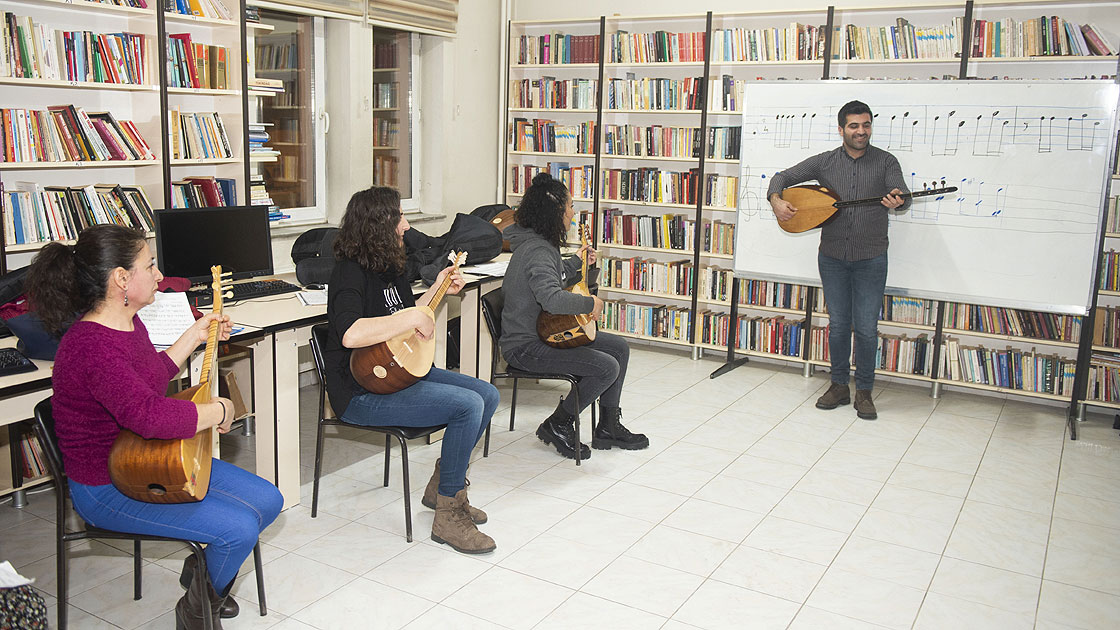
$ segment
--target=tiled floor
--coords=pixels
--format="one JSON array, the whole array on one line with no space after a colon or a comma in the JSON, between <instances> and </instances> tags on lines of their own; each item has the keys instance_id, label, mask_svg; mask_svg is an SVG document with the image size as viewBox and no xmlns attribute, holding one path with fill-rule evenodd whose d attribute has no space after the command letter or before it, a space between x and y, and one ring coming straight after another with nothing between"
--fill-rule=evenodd
<instances>
[{"instance_id":1,"label":"tiled floor","mask_svg":"<svg viewBox=\"0 0 1120 630\"><path fill-rule=\"evenodd\" d=\"M650 435L652 447L643 452L598 451L579 469L542 445L531 432L558 400L559 390L527 385L519 396L518 431L507 432L509 392L504 389L489 459L478 457L470 472L472 503L487 510L492 520L481 528L497 540L496 553L467 557L427 540L433 513L418 504L439 446L412 448L415 543L405 543L398 464L389 488L381 487L382 450L377 436L347 429L328 440L319 518L310 519L310 468L304 468L304 504L282 514L263 536L270 615L255 616L253 576L242 577L236 588L243 614L223 624L226 629L481 628L665 628L950 628L1114 628L1120 614L1120 439L1107 416L1095 416L1082 425L1081 441L1064 440L1064 410L953 391L934 401L926 389L893 382L877 390L878 422L857 421L851 406L823 413L812 406L828 377L805 378L786 367L753 363L712 381L707 378L718 362L635 346L623 402L626 424ZM171 628L182 548L152 545L146 552L144 600L133 602L128 554L106 543L84 542L72 554L72 628ZM53 500L38 494L24 511L0 505L0 556L37 581L54 613ZM315 389L303 394L303 463L313 463ZM252 462L246 439L233 438L224 445L227 458Z\"/></svg>"}]
</instances>

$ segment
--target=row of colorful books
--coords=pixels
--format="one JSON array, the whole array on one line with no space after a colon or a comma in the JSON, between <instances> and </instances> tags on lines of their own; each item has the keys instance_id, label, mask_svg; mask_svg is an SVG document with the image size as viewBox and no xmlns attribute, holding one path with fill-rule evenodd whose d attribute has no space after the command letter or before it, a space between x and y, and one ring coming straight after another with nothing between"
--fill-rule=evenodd
<instances>
[{"instance_id":1,"label":"row of colorful books","mask_svg":"<svg viewBox=\"0 0 1120 630\"><path fill-rule=\"evenodd\" d=\"M1113 234L1120 233L1120 196L1114 196L1108 200L1105 231Z\"/></svg>"},{"instance_id":2,"label":"row of colorful books","mask_svg":"<svg viewBox=\"0 0 1120 630\"><path fill-rule=\"evenodd\" d=\"M989 349L982 346L962 346L956 338L948 337L942 351L946 361L946 372L948 379L1018 390L1068 396L1072 395L1076 359L1053 355L1039 354L1033 348L1029 351L1009 348L1003 350Z\"/></svg>"},{"instance_id":3,"label":"row of colorful books","mask_svg":"<svg viewBox=\"0 0 1120 630\"><path fill-rule=\"evenodd\" d=\"M1091 357L1087 380L1086 399L1103 402L1116 403L1120 402L1120 357L1115 355L1094 353Z\"/></svg>"},{"instance_id":4,"label":"row of colorful books","mask_svg":"<svg viewBox=\"0 0 1120 630\"><path fill-rule=\"evenodd\" d=\"M399 158L394 155L374 155L374 184L380 186L389 186L396 187L400 184L398 183L399 169Z\"/></svg>"},{"instance_id":5,"label":"row of colorful books","mask_svg":"<svg viewBox=\"0 0 1120 630\"><path fill-rule=\"evenodd\" d=\"M519 36L514 46L516 53L516 63L521 65L530 64L552 64L597 63L599 58L600 38L598 34L590 35L573 35L560 32L554 32L542 35L525 35Z\"/></svg>"},{"instance_id":6,"label":"row of colorful books","mask_svg":"<svg viewBox=\"0 0 1120 630\"><path fill-rule=\"evenodd\" d=\"M739 282L739 304L791 309L804 311L809 287L803 285L756 279L734 278L734 271L716 266L706 266L701 269L699 276L699 294L702 299L730 302L733 282Z\"/></svg>"},{"instance_id":7,"label":"row of colorful books","mask_svg":"<svg viewBox=\"0 0 1120 630\"><path fill-rule=\"evenodd\" d=\"M398 107L399 97L399 82L375 82L373 85L373 99L374 107L384 109Z\"/></svg>"},{"instance_id":8,"label":"row of colorful books","mask_svg":"<svg viewBox=\"0 0 1120 630\"><path fill-rule=\"evenodd\" d=\"M77 238L80 231L92 225L103 224L116 224L141 229L150 233L154 228L151 205L141 187L109 184L98 184L82 186L42 186L36 183L19 183L15 189L8 189L0 196L3 206L5 239L10 244L27 244Z\"/></svg>"},{"instance_id":9,"label":"row of colorful books","mask_svg":"<svg viewBox=\"0 0 1120 630\"><path fill-rule=\"evenodd\" d=\"M400 126L399 121L382 118L374 119L373 132L373 146L378 147L398 147Z\"/></svg>"},{"instance_id":10,"label":"row of colorful books","mask_svg":"<svg viewBox=\"0 0 1120 630\"><path fill-rule=\"evenodd\" d=\"M596 109L597 103L598 79L582 79L558 80L553 77L541 77L534 79L515 79L510 81L509 102L511 108L556 109Z\"/></svg>"},{"instance_id":11,"label":"row of colorful books","mask_svg":"<svg viewBox=\"0 0 1120 630\"><path fill-rule=\"evenodd\" d=\"M512 150L523 151L573 154L577 153L594 154L595 121L588 121L576 124L564 125L548 119L535 119L515 118L509 125L509 143Z\"/></svg>"},{"instance_id":12,"label":"row of colorful books","mask_svg":"<svg viewBox=\"0 0 1120 630\"><path fill-rule=\"evenodd\" d=\"M0 25L0 77L141 85L149 82L148 44L146 35L126 32L100 33L54 29L42 22L37 23L30 17L4 11Z\"/></svg>"},{"instance_id":13,"label":"row of colorful books","mask_svg":"<svg viewBox=\"0 0 1120 630\"><path fill-rule=\"evenodd\" d=\"M395 42L374 43L374 69L399 69L398 44Z\"/></svg>"},{"instance_id":14,"label":"row of colorful books","mask_svg":"<svg viewBox=\"0 0 1120 630\"><path fill-rule=\"evenodd\" d=\"M231 178L220 178L209 176L194 176L185 178L181 181L172 182L172 208L190 208L223 207L237 204L236 187L236 180Z\"/></svg>"},{"instance_id":15,"label":"row of colorful books","mask_svg":"<svg viewBox=\"0 0 1120 630\"><path fill-rule=\"evenodd\" d=\"M901 296L884 295L883 306L880 316L881 320L932 326L936 325L936 302L920 298Z\"/></svg>"},{"instance_id":16,"label":"row of colorful books","mask_svg":"<svg viewBox=\"0 0 1120 630\"><path fill-rule=\"evenodd\" d=\"M802 352L804 320L795 320L784 317L738 316L733 325L729 314L703 310L698 321L700 325L697 337L700 343L726 346L730 334L734 333L734 347L739 349L785 356L800 356Z\"/></svg>"},{"instance_id":17,"label":"row of colorful books","mask_svg":"<svg viewBox=\"0 0 1120 630\"><path fill-rule=\"evenodd\" d=\"M647 126L637 125L604 125L604 155L633 156L649 156L691 158L699 157L702 144L706 146L708 159L739 159L741 127L712 126L707 129L707 142L701 143L700 129L695 127L679 127L656 125Z\"/></svg>"},{"instance_id":18,"label":"row of colorful books","mask_svg":"<svg viewBox=\"0 0 1120 630\"><path fill-rule=\"evenodd\" d=\"M603 315L599 325L600 329L634 335L653 337L675 341L687 342L692 316L690 308L640 303L632 303L624 301L611 301L604 304Z\"/></svg>"},{"instance_id":19,"label":"row of colorful books","mask_svg":"<svg viewBox=\"0 0 1120 630\"><path fill-rule=\"evenodd\" d=\"M227 60L233 58L227 47L192 42L190 33L169 34L167 42L168 66L168 81L171 87L203 89L229 89L227 66Z\"/></svg>"},{"instance_id":20,"label":"row of colorful books","mask_svg":"<svg viewBox=\"0 0 1120 630\"><path fill-rule=\"evenodd\" d=\"M603 169L601 176L603 200L636 201L648 203L683 204L694 204L702 193L705 206L721 208L737 208L738 177L706 173L704 182L699 182L699 168L683 172L665 171L655 168L638 168L634 169Z\"/></svg>"},{"instance_id":21,"label":"row of colorful books","mask_svg":"<svg viewBox=\"0 0 1120 630\"><path fill-rule=\"evenodd\" d=\"M825 27L792 22L788 28L742 28L714 29L712 39L712 62L720 62L794 61L819 59L823 56Z\"/></svg>"},{"instance_id":22,"label":"row of colorful books","mask_svg":"<svg viewBox=\"0 0 1120 630\"><path fill-rule=\"evenodd\" d=\"M237 20L237 3L227 4L227 0L164 0L165 12L226 20Z\"/></svg>"},{"instance_id":23,"label":"row of colorful books","mask_svg":"<svg viewBox=\"0 0 1120 630\"><path fill-rule=\"evenodd\" d=\"M233 158L233 152L220 116L217 112L206 112L186 113L173 109L170 115L169 125L171 138L172 159L212 159Z\"/></svg>"},{"instance_id":24,"label":"row of colorful books","mask_svg":"<svg viewBox=\"0 0 1120 630\"><path fill-rule=\"evenodd\" d=\"M1081 56L1103 56L1116 54L1117 46L1097 27L1089 23L1078 24L1056 16L1044 16L1025 20L1016 20L1009 18L994 21L974 20L973 25L971 57Z\"/></svg>"},{"instance_id":25,"label":"row of colorful books","mask_svg":"<svg viewBox=\"0 0 1120 630\"><path fill-rule=\"evenodd\" d=\"M603 208L601 242L608 244L678 250L686 253L691 250L695 237L695 221L682 214L664 214L660 216L650 216L638 214L627 214L616 208ZM734 243L734 225L717 221L705 221L702 226L702 250L709 253L731 254Z\"/></svg>"},{"instance_id":26,"label":"row of colorful books","mask_svg":"<svg viewBox=\"0 0 1120 630\"><path fill-rule=\"evenodd\" d=\"M880 333L877 342L874 369L904 374L930 376L932 372L933 360L932 344L926 334L921 334L915 337ZM830 361L829 335L830 326L814 326L810 332L810 345L809 360L826 362Z\"/></svg>"},{"instance_id":27,"label":"row of colorful books","mask_svg":"<svg viewBox=\"0 0 1120 630\"><path fill-rule=\"evenodd\" d=\"M944 322L945 326L954 329L1005 335L1071 342L1077 342L1080 338L1083 317L997 307L954 303L947 303L945 307Z\"/></svg>"},{"instance_id":28,"label":"row of colorful books","mask_svg":"<svg viewBox=\"0 0 1120 630\"><path fill-rule=\"evenodd\" d=\"M915 27L904 18L899 17L895 26L859 26L850 24L834 29L833 59L883 60L888 59L952 59L960 54L960 35L963 22L962 18L956 18L953 23L929 27Z\"/></svg>"},{"instance_id":29,"label":"row of colorful books","mask_svg":"<svg viewBox=\"0 0 1120 630\"><path fill-rule=\"evenodd\" d=\"M512 165L509 185L511 194L524 194L530 185L534 177L541 172L548 172L556 179L563 182L574 199L584 200L591 199L594 174L593 164L573 166L566 162L547 162L544 166L529 164Z\"/></svg>"},{"instance_id":30,"label":"row of colorful books","mask_svg":"<svg viewBox=\"0 0 1120 630\"><path fill-rule=\"evenodd\" d=\"M705 51L705 32L671 32L663 30L643 33L631 33L620 30L607 36L607 59L609 63L628 63L703 62Z\"/></svg>"},{"instance_id":31,"label":"row of colorful books","mask_svg":"<svg viewBox=\"0 0 1120 630\"><path fill-rule=\"evenodd\" d=\"M293 43L261 43L257 42L254 50L257 70L292 70L300 67L298 57L299 47Z\"/></svg>"},{"instance_id":32,"label":"row of colorful books","mask_svg":"<svg viewBox=\"0 0 1120 630\"><path fill-rule=\"evenodd\" d=\"M600 256L598 263L601 269L600 283L602 287L654 293L677 296L690 296L694 272L694 266L691 261L683 260L664 262L636 257L630 258L619 258L608 256Z\"/></svg>"},{"instance_id":33,"label":"row of colorful books","mask_svg":"<svg viewBox=\"0 0 1120 630\"><path fill-rule=\"evenodd\" d=\"M4 162L43 162L126 160L155 160L155 155L134 124L128 120L118 120L109 112L86 113L83 108L72 105L49 106L46 110L16 109L0 109L0 153Z\"/></svg>"},{"instance_id":34,"label":"row of colorful books","mask_svg":"<svg viewBox=\"0 0 1120 630\"><path fill-rule=\"evenodd\" d=\"M671 111L698 110L703 103L702 82L701 78L672 79L647 77L637 78L634 73L627 73L625 77L607 80L604 109L611 110L636 110Z\"/></svg>"},{"instance_id":35,"label":"row of colorful books","mask_svg":"<svg viewBox=\"0 0 1120 630\"><path fill-rule=\"evenodd\" d=\"M24 435L20 440L19 448L21 464L20 468L23 479L36 479L45 475L49 472L44 454L37 438L33 435Z\"/></svg>"}]
</instances>

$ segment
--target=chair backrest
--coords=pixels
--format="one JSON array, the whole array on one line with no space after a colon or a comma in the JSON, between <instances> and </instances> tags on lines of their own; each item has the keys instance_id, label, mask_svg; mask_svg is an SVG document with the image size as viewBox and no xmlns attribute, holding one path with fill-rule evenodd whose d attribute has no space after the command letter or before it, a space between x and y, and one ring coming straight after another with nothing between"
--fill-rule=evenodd
<instances>
[{"instance_id":1,"label":"chair backrest","mask_svg":"<svg viewBox=\"0 0 1120 630\"><path fill-rule=\"evenodd\" d=\"M312 325L310 343L317 373L321 384L325 387L325 364L323 356L323 352L329 331L329 324L323 324Z\"/></svg>"},{"instance_id":2,"label":"chair backrest","mask_svg":"<svg viewBox=\"0 0 1120 630\"><path fill-rule=\"evenodd\" d=\"M47 462L48 471L60 485L65 476L61 453L57 442L52 407L52 398L48 397L36 405L34 409L35 422L34 431Z\"/></svg>"},{"instance_id":3,"label":"chair backrest","mask_svg":"<svg viewBox=\"0 0 1120 630\"><path fill-rule=\"evenodd\" d=\"M500 287L481 297L482 309L487 328L496 347L501 337L501 327L502 313L504 306L504 290Z\"/></svg>"}]
</instances>

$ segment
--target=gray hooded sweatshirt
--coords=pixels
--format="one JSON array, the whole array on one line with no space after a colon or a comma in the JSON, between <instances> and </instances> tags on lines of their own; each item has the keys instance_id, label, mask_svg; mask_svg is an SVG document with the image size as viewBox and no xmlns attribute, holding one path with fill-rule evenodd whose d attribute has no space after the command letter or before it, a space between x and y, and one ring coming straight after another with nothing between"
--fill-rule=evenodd
<instances>
[{"instance_id":1,"label":"gray hooded sweatshirt","mask_svg":"<svg viewBox=\"0 0 1120 630\"><path fill-rule=\"evenodd\" d=\"M503 231L503 237L509 240L512 254L503 282L505 302L502 316L500 348L504 353L530 342L540 340L536 330L537 319L542 310L555 314L580 314L592 312L594 305L594 299L563 290L580 280L581 259L575 255L563 261L557 248L533 230L515 224ZM589 268L589 274L593 280L596 270Z\"/></svg>"}]
</instances>

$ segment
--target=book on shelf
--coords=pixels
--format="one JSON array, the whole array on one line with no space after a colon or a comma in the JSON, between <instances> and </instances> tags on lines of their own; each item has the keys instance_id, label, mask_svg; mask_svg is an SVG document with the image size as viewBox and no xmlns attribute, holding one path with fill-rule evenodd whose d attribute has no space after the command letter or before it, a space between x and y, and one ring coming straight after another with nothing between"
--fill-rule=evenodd
<instances>
[{"instance_id":1,"label":"book on shelf","mask_svg":"<svg viewBox=\"0 0 1120 630\"><path fill-rule=\"evenodd\" d=\"M108 112L87 114L83 108L72 105L49 106L46 110L0 109L0 158L6 162L42 162L152 160L155 156L133 123L127 120L119 121Z\"/></svg>"},{"instance_id":2,"label":"book on shelf","mask_svg":"<svg viewBox=\"0 0 1120 630\"><path fill-rule=\"evenodd\" d=\"M635 64L677 62L703 62L705 51L705 32L671 32L662 30L646 33L630 33L621 30L607 36L607 59L609 63L631 63Z\"/></svg>"},{"instance_id":3,"label":"book on shelf","mask_svg":"<svg viewBox=\"0 0 1120 630\"><path fill-rule=\"evenodd\" d=\"M692 261L686 260L664 262L636 257L630 258L619 258L604 256L599 259L599 264L602 271L600 278L601 287L647 292L686 297L691 296L691 290L695 269Z\"/></svg>"},{"instance_id":4,"label":"book on shelf","mask_svg":"<svg viewBox=\"0 0 1120 630\"><path fill-rule=\"evenodd\" d=\"M936 322L936 303L926 299L904 296L884 295L884 302L880 317L882 321L906 323L934 326Z\"/></svg>"},{"instance_id":5,"label":"book on shelf","mask_svg":"<svg viewBox=\"0 0 1120 630\"><path fill-rule=\"evenodd\" d=\"M932 357L931 344L926 334L920 334L914 338L904 335L879 334L874 368L897 373L930 376L932 372Z\"/></svg>"},{"instance_id":6,"label":"book on shelf","mask_svg":"<svg viewBox=\"0 0 1120 630\"><path fill-rule=\"evenodd\" d=\"M205 112L185 113L172 109L169 130L171 137L172 159L212 159L233 158L233 153L221 117L217 112Z\"/></svg>"},{"instance_id":7,"label":"book on shelf","mask_svg":"<svg viewBox=\"0 0 1120 630\"><path fill-rule=\"evenodd\" d=\"M387 109L396 108L398 104L399 82L375 82L373 85L373 99L374 107L380 109Z\"/></svg>"},{"instance_id":8,"label":"book on shelf","mask_svg":"<svg viewBox=\"0 0 1120 630\"><path fill-rule=\"evenodd\" d=\"M98 224L114 224L137 228L149 233L155 229L151 206L142 188L115 184L97 184L78 187L56 186L42 186L37 183L20 182L15 189L6 189L2 199L4 210L4 229L7 242L14 244L27 244L57 240L75 239L84 228Z\"/></svg>"},{"instance_id":9,"label":"book on shelf","mask_svg":"<svg viewBox=\"0 0 1120 630\"><path fill-rule=\"evenodd\" d=\"M601 178L601 192L604 199L611 200L674 204L695 204L699 190L699 169L695 168L685 171L664 171L657 168L647 167L634 169L602 169Z\"/></svg>"},{"instance_id":10,"label":"book on shelf","mask_svg":"<svg viewBox=\"0 0 1120 630\"><path fill-rule=\"evenodd\" d=\"M236 3L229 3L225 0L164 0L164 8L166 12L184 15L211 18L225 20L233 20L236 14L229 7L237 7Z\"/></svg>"},{"instance_id":11,"label":"book on shelf","mask_svg":"<svg viewBox=\"0 0 1120 630\"><path fill-rule=\"evenodd\" d=\"M912 25L906 18L898 17L894 26L860 26L852 24L845 25L835 32L841 38L838 47L834 46L833 59L879 60L902 59L952 59L960 54L960 35L964 18L955 18L952 23L926 27Z\"/></svg>"},{"instance_id":12,"label":"book on shelf","mask_svg":"<svg viewBox=\"0 0 1120 630\"><path fill-rule=\"evenodd\" d=\"M602 318L599 325L601 330L611 331L675 341L687 342L692 315L689 308L644 303L621 301L607 301L604 306Z\"/></svg>"},{"instance_id":13,"label":"book on shelf","mask_svg":"<svg viewBox=\"0 0 1120 630\"><path fill-rule=\"evenodd\" d=\"M168 35L167 43L168 69L168 80L170 87L204 89L228 89L227 60L231 58L228 47L193 42L189 33L174 33Z\"/></svg>"},{"instance_id":14,"label":"book on shelf","mask_svg":"<svg viewBox=\"0 0 1120 630\"><path fill-rule=\"evenodd\" d=\"M533 177L542 172L548 172L556 179L562 182L575 200L590 200L592 195L594 174L594 168L592 164L571 166L568 162L548 162L544 166L528 164L520 164L511 166L510 189L512 194L524 194L532 182Z\"/></svg>"},{"instance_id":15,"label":"book on shelf","mask_svg":"<svg viewBox=\"0 0 1120 630\"><path fill-rule=\"evenodd\" d=\"M579 63L583 64L598 63L599 58L600 38L599 34L578 35L566 34L558 31L542 35L522 35L518 37L516 46L517 56L516 65L535 64L568 64Z\"/></svg>"},{"instance_id":16,"label":"book on shelf","mask_svg":"<svg viewBox=\"0 0 1120 630\"><path fill-rule=\"evenodd\" d=\"M637 78L634 73L627 73L624 78L607 79L604 110L679 111L698 110L703 103L702 77L678 79L647 77Z\"/></svg>"},{"instance_id":17,"label":"book on shelf","mask_svg":"<svg viewBox=\"0 0 1120 630\"><path fill-rule=\"evenodd\" d=\"M943 355L947 355L946 373L948 380L987 385L1001 388L1068 396L1072 394L1074 375L1076 368L1075 359L1054 355L1039 354L1033 348L1029 351L1008 347L1002 350L988 349L982 346L962 346L958 340L952 337L946 337L943 343Z\"/></svg>"},{"instance_id":18,"label":"book on shelf","mask_svg":"<svg viewBox=\"0 0 1120 630\"><path fill-rule=\"evenodd\" d=\"M35 23L31 18L4 11L0 25L0 77L140 85L148 82L147 37L142 34L125 32L103 33L54 29L43 23Z\"/></svg>"},{"instance_id":19,"label":"book on shelf","mask_svg":"<svg viewBox=\"0 0 1120 630\"><path fill-rule=\"evenodd\" d=\"M509 125L509 143L512 149L518 151L574 154L579 153L594 154L595 122L589 121L571 125L557 124L554 120L515 118Z\"/></svg>"},{"instance_id":20,"label":"book on shelf","mask_svg":"<svg viewBox=\"0 0 1120 630\"><path fill-rule=\"evenodd\" d=\"M1078 24L1057 16L1044 16L1023 20L1008 18L997 20L973 20L971 57L985 58L1047 56L1104 56L1116 54L1116 48L1100 30L1090 23Z\"/></svg>"},{"instance_id":21,"label":"book on shelf","mask_svg":"<svg viewBox=\"0 0 1120 630\"><path fill-rule=\"evenodd\" d=\"M249 78L248 85L251 89L265 91L280 93L284 91L284 85L283 80L254 77L256 78Z\"/></svg>"},{"instance_id":22,"label":"book on shelf","mask_svg":"<svg viewBox=\"0 0 1120 630\"><path fill-rule=\"evenodd\" d=\"M533 79L514 79L510 81L510 108L547 109L596 109L597 103L598 79L577 79L558 80L554 77L541 77Z\"/></svg>"},{"instance_id":23,"label":"book on shelf","mask_svg":"<svg viewBox=\"0 0 1120 630\"><path fill-rule=\"evenodd\" d=\"M1082 317L999 307L953 303L945 303L945 326L954 329L1029 338L1042 339L1075 343L1080 338Z\"/></svg>"},{"instance_id":24,"label":"book on shelf","mask_svg":"<svg viewBox=\"0 0 1120 630\"><path fill-rule=\"evenodd\" d=\"M814 26L794 22L787 28L742 28L714 29L712 36L712 62L785 61L813 60L823 58L824 35L825 25Z\"/></svg>"},{"instance_id":25,"label":"book on shelf","mask_svg":"<svg viewBox=\"0 0 1120 630\"><path fill-rule=\"evenodd\" d=\"M206 176L192 176L185 178L181 181L172 182L172 199L174 208L190 208L219 207L237 205L236 190L236 181L230 178L218 178Z\"/></svg>"},{"instance_id":26,"label":"book on shelf","mask_svg":"<svg viewBox=\"0 0 1120 630\"><path fill-rule=\"evenodd\" d=\"M32 434L23 434L19 442L19 449L22 478L27 479L35 479L48 474L48 469L42 449L36 436Z\"/></svg>"},{"instance_id":27,"label":"book on shelf","mask_svg":"<svg viewBox=\"0 0 1120 630\"><path fill-rule=\"evenodd\" d=\"M726 346L730 334L734 333L733 347L743 350L792 357L800 357L804 338L804 320L796 320L781 316L768 317L739 315L733 324L729 313L719 313L704 309L700 314L698 321L697 339L701 343Z\"/></svg>"},{"instance_id":28,"label":"book on shelf","mask_svg":"<svg viewBox=\"0 0 1120 630\"><path fill-rule=\"evenodd\" d=\"M374 44L374 69L396 69L399 67L398 46L397 42L382 42Z\"/></svg>"}]
</instances>

